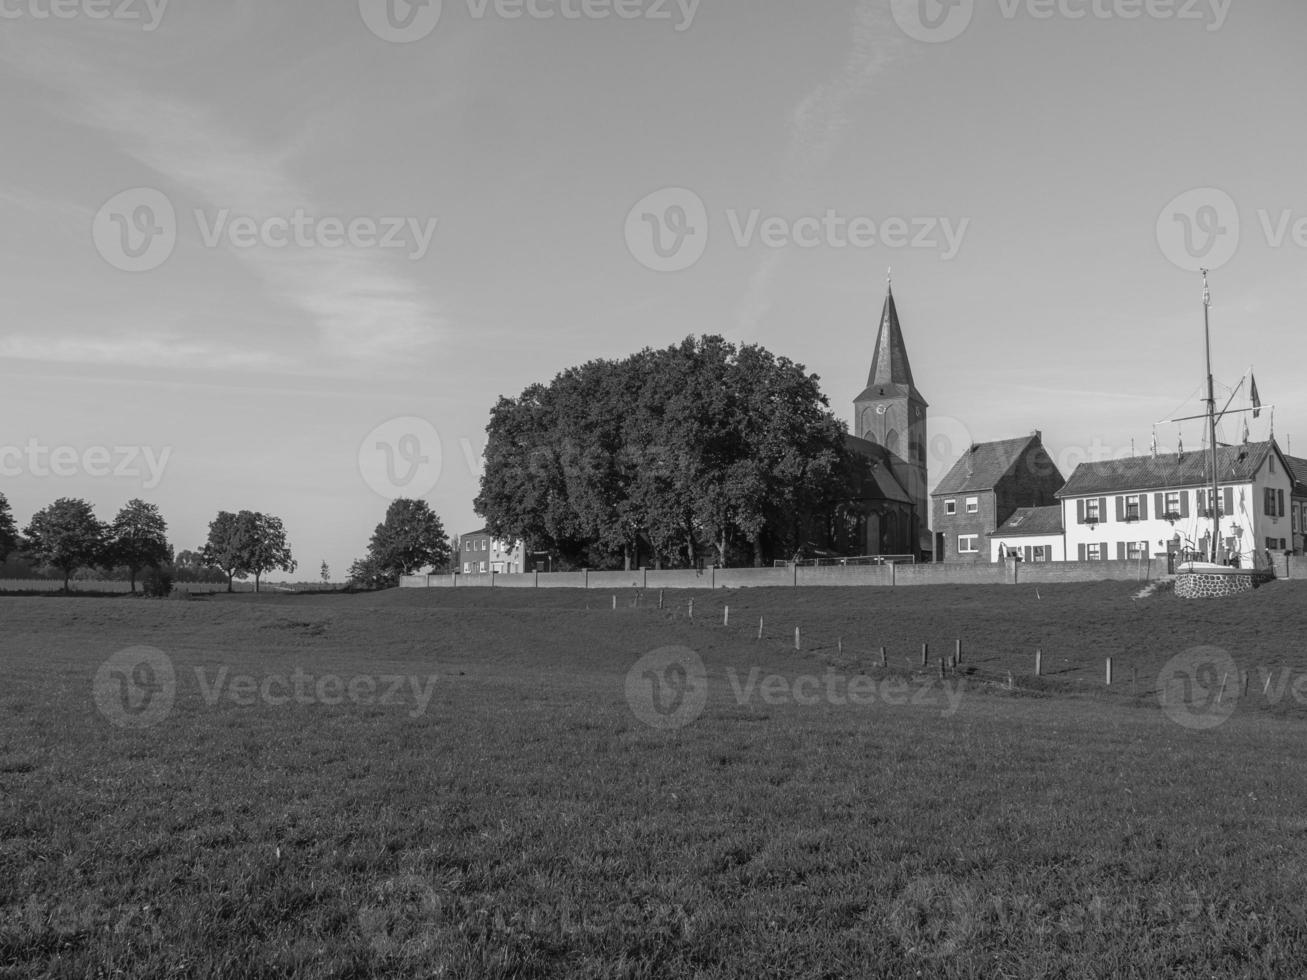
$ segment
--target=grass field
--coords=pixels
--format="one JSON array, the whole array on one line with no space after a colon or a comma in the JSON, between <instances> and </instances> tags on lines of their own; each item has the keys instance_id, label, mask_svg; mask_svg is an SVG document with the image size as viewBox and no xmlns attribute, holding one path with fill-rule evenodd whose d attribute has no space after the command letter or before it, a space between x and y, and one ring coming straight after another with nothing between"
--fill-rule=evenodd
<instances>
[{"instance_id":1,"label":"grass field","mask_svg":"<svg viewBox=\"0 0 1307 980\"><path fill-rule=\"evenodd\" d=\"M1238 599L1192 605L1164 593L1135 602L1135 585L762 591L641 596L575 592L412 591L356 596L239 596L187 602L76 598L0 601L0 976L611 977L1301 977L1307 960L1307 685L1306 584L1278 583ZM1178 656L1201 645L1228 650L1235 678L1209 653L1184 663L1195 708L1157 697ZM935 661L964 639L964 662L942 681ZM702 670L701 685L667 668L676 660ZM1115 658L1118 684L1104 688L1103 660ZM1032 677L1034 648L1044 649L1045 678ZM931 644L932 667L920 671L920 644Z\"/></svg>"}]
</instances>

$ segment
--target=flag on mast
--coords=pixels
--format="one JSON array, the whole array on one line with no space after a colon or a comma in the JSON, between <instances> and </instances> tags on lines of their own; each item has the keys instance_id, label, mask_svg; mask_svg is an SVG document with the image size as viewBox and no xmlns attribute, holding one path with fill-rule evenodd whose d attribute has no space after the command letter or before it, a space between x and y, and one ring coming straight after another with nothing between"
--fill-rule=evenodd
<instances>
[{"instance_id":1,"label":"flag on mast","mask_svg":"<svg viewBox=\"0 0 1307 980\"><path fill-rule=\"evenodd\" d=\"M1251 397L1253 408L1253 419L1260 418L1262 405L1255 379L1255 376L1251 376Z\"/></svg>"}]
</instances>

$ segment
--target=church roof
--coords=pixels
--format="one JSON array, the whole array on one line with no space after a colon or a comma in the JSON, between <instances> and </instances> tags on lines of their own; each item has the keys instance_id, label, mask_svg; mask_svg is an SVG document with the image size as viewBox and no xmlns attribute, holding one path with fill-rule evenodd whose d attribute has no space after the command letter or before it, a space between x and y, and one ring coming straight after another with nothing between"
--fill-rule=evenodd
<instances>
[{"instance_id":1,"label":"church roof","mask_svg":"<svg viewBox=\"0 0 1307 980\"><path fill-rule=\"evenodd\" d=\"M900 385L915 387L897 310L891 286L888 290L867 384L870 389L891 385Z\"/></svg>"},{"instance_id":2,"label":"church roof","mask_svg":"<svg viewBox=\"0 0 1307 980\"><path fill-rule=\"evenodd\" d=\"M860 489L862 499L874 498L894 501L902 503L913 503L911 497L893 470L894 463L903 462L886 448L874 442L845 434L845 447L869 460L873 463L870 472Z\"/></svg>"},{"instance_id":3,"label":"church roof","mask_svg":"<svg viewBox=\"0 0 1307 980\"><path fill-rule=\"evenodd\" d=\"M1041 536L1063 534L1062 507L1058 506L1018 508L1006 522L990 535L996 537Z\"/></svg>"},{"instance_id":4,"label":"church roof","mask_svg":"<svg viewBox=\"0 0 1307 980\"><path fill-rule=\"evenodd\" d=\"M1202 487L1211 483L1209 451L1201 450L1182 455L1170 454L1081 463L1056 496L1060 498L1090 495ZM1219 482L1226 484L1252 482L1270 452L1279 450L1274 442L1219 447L1217 457Z\"/></svg>"},{"instance_id":5,"label":"church roof","mask_svg":"<svg viewBox=\"0 0 1307 980\"><path fill-rule=\"evenodd\" d=\"M934 495L956 494L994 489L1012 469L1031 445L1042 442L1039 433L1019 438L972 445L953 466L934 491Z\"/></svg>"}]
</instances>

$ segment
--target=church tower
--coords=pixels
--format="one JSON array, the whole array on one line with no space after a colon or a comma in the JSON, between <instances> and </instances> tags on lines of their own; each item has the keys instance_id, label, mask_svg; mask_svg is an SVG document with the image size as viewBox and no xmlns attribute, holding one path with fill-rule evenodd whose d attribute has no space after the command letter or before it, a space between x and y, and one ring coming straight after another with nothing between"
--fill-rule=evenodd
<instances>
[{"instance_id":1,"label":"church tower","mask_svg":"<svg viewBox=\"0 0 1307 980\"><path fill-rule=\"evenodd\" d=\"M926 450L927 442L927 403L915 386L891 283L888 289L866 388L855 400L855 436L879 444L899 459L893 462L893 473L914 503L917 538L928 551L930 545L926 531L929 515L929 501Z\"/></svg>"}]
</instances>

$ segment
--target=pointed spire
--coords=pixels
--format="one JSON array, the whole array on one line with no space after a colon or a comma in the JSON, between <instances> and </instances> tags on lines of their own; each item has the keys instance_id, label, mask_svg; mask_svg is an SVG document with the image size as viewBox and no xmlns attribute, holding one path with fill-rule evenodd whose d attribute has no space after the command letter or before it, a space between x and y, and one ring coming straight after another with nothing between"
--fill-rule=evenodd
<instances>
[{"instance_id":1,"label":"pointed spire","mask_svg":"<svg viewBox=\"0 0 1307 980\"><path fill-rule=\"evenodd\" d=\"M915 386L892 290L892 269L867 387L890 384Z\"/></svg>"}]
</instances>

